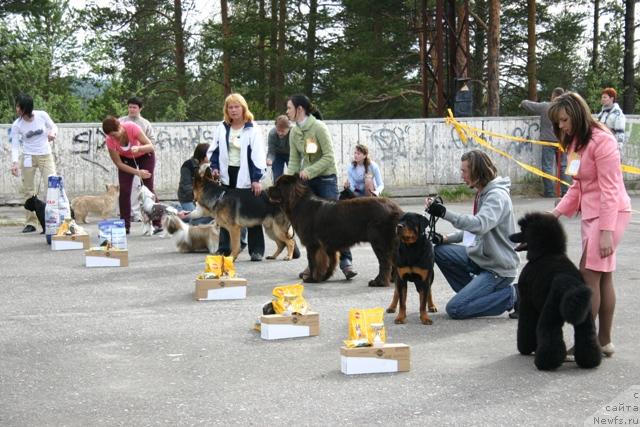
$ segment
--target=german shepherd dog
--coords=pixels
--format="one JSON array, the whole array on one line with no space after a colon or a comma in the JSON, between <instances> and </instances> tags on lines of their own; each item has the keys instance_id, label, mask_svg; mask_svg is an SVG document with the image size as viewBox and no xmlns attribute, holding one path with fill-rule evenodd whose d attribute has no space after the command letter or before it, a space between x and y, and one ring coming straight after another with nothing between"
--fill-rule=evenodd
<instances>
[{"instance_id":1,"label":"german shepherd dog","mask_svg":"<svg viewBox=\"0 0 640 427\"><path fill-rule=\"evenodd\" d=\"M263 225L268 236L278 245L274 254L266 259L276 259L286 246L287 254L283 260L295 259L300 257L300 252L293 237L293 233L289 233L290 224L282 210L276 205L270 202L267 195L264 191L256 198L250 190L225 187L218 181L213 178L210 168L207 168L202 177L196 173L194 178L193 193L198 206L189 217L194 218L205 216L213 216L218 225L226 229L230 233L231 251L231 256L236 259L241 250L240 240L241 228Z\"/></svg>"},{"instance_id":2,"label":"german shepherd dog","mask_svg":"<svg viewBox=\"0 0 640 427\"><path fill-rule=\"evenodd\" d=\"M427 219L424 215L410 212L401 216L397 228L397 234L399 238L399 244L394 256L395 276L395 290L392 302L387 309L387 313L394 313L399 301L400 309L394 323L399 324L406 323L406 305L408 282L413 282L420 296L420 319L423 325L429 325L433 323L428 315L427 308L429 312L437 312L437 308L433 302L431 288L434 278L434 253L433 246L427 235L426 230L429 224Z\"/></svg>"},{"instance_id":3,"label":"german shepherd dog","mask_svg":"<svg viewBox=\"0 0 640 427\"><path fill-rule=\"evenodd\" d=\"M267 190L270 199L282 207L306 249L310 275L302 279L308 282L317 282L326 281L334 272L337 262L338 251L346 249L360 242L370 242L379 263L379 274L369 282L369 286L388 286L390 281L393 255L397 242L396 227L402 211L394 202L385 198L366 197L340 201L330 201L316 197L298 174L281 176L272 187Z\"/></svg>"}]
</instances>

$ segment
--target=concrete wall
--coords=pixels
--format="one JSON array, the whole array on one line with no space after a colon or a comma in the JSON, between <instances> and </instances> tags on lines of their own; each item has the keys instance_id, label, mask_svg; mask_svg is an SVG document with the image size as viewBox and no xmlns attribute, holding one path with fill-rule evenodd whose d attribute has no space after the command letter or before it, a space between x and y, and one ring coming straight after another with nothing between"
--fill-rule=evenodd
<instances>
[{"instance_id":1,"label":"concrete wall","mask_svg":"<svg viewBox=\"0 0 640 427\"><path fill-rule=\"evenodd\" d=\"M348 121L327 121L333 140L340 175L339 182L343 182L347 163L351 160L354 145L359 142L368 144L373 159L380 164L388 194L397 195L409 192L426 194L442 185L460 183L459 160L464 151L479 146L472 140L467 147L461 142L453 128L440 119L408 119L402 120ZM105 183L117 183L116 167L110 161L100 124L59 124L59 135L53 149L58 172L64 176L67 192L71 197L82 194L103 192ZM190 157L196 144L212 141L216 123L203 122L199 123L155 123L157 160L155 186L163 198L174 198L179 178L179 169L184 160ZM471 118L463 121L475 127L495 132L532 139L538 138L539 122L538 117L505 117L501 118ZM0 164L3 169L0 180L0 200L6 203L20 201L20 180L9 173L11 150L8 140L8 125L0 125ZM495 138L487 137L497 147L523 162L539 166L540 146L529 143L510 142ZM627 122L627 133L629 141L625 149L623 163L640 167L640 116L629 116ZM508 175L516 183L530 179L531 175L512 161L492 153L501 175ZM265 136L272 126L272 122L260 122ZM41 196L46 192L46 182L40 185ZM635 180L640 178L629 174L628 179Z\"/></svg>"}]
</instances>

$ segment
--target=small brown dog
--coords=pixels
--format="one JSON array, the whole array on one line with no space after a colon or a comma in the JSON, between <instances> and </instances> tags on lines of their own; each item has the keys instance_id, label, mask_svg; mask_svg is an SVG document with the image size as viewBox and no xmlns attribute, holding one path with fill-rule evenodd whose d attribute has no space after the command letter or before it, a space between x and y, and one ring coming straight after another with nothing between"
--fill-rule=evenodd
<instances>
[{"instance_id":1,"label":"small brown dog","mask_svg":"<svg viewBox=\"0 0 640 427\"><path fill-rule=\"evenodd\" d=\"M114 215L115 204L119 194L119 185L107 184L105 193L98 196L81 196L74 198L71 202L71 208L73 213L73 217L77 223L87 223L86 218L89 213L92 213L97 215L104 219Z\"/></svg>"}]
</instances>

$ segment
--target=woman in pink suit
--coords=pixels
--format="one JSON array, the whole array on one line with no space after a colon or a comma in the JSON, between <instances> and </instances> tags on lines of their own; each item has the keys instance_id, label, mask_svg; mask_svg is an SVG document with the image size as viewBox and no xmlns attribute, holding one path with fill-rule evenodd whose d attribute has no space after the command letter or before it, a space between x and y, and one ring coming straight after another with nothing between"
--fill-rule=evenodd
<instances>
[{"instance_id":1,"label":"woman in pink suit","mask_svg":"<svg viewBox=\"0 0 640 427\"><path fill-rule=\"evenodd\" d=\"M573 92L567 92L554 100L548 113L553 125L555 133L563 148L568 151L567 166L567 174L573 176L573 184L552 212L557 218L561 215L570 216L580 212L581 216L582 254L580 268L583 278L592 291L592 311L594 318L598 318L599 327L598 336L604 354L609 358L615 350L611 340L611 332L616 299L613 283L613 272L616 267L615 251L630 220L631 214L630 199L625 189L621 169L620 156L615 138L607 128L592 117L589 107L581 96Z\"/></svg>"}]
</instances>

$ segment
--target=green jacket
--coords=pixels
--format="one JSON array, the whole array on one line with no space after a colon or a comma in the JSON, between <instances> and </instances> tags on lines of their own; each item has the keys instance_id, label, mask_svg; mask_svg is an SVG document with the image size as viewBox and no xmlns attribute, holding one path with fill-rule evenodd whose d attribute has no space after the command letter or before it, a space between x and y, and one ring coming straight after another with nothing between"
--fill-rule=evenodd
<instances>
[{"instance_id":1,"label":"green jacket","mask_svg":"<svg viewBox=\"0 0 640 427\"><path fill-rule=\"evenodd\" d=\"M298 173L303 170L308 174L310 179L322 176L337 174L337 169L334 156L332 141L328 128L323 122L318 120L313 116L308 116L306 120L302 126L296 125L291 129L289 137L290 151L289 161L287 168L290 174ZM314 143L318 146L316 153L310 154L306 154L306 147L308 143Z\"/></svg>"}]
</instances>

